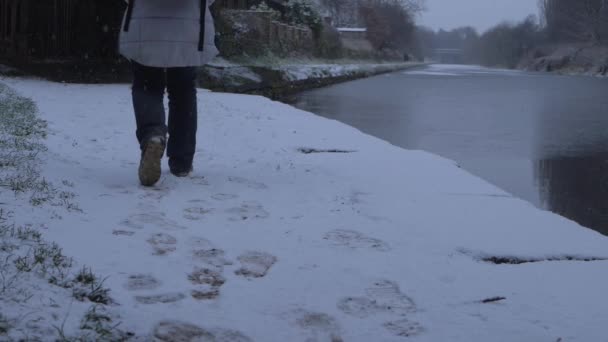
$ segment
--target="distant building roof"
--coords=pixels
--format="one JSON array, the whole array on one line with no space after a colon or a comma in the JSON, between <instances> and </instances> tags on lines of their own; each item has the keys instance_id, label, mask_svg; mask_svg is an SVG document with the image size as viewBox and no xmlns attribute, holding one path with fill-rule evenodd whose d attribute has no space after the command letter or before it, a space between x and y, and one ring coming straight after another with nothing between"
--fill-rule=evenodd
<instances>
[{"instance_id":1,"label":"distant building roof","mask_svg":"<svg viewBox=\"0 0 608 342\"><path fill-rule=\"evenodd\" d=\"M368 30L365 28L347 28L343 27L341 28L335 28L340 32L365 32Z\"/></svg>"}]
</instances>

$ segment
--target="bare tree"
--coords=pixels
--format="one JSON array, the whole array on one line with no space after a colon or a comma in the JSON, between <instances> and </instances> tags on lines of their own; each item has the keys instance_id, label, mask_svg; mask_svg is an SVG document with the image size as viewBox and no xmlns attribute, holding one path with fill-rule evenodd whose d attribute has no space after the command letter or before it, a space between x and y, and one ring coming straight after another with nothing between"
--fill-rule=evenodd
<instances>
[{"instance_id":1,"label":"bare tree","mask_svg":"<svg viewBox=\"0 0 608 342\"><path fill-rule=\"evenodd\" d=\"M336 21L340 16L340 14L343 10L352 0L321 0L320 3L330 14Z\"/></svg>"},{"instance_id":2,"label":"bare tree","mask_svg":"<svg viewBox=\"0 0 608 342\"><path fill-rule=\"evenodd\" d=\"M412 42L415 29L415 22L414 17L419 5L423 3L422 1L410 0L366 0L360 9L361 15L366 25L368 38L374 47L379 50L386 49L399 50L404 51Z\"/></svg>"},{"instance_id":3,"label":"bare tree","mask_svg":"<svg viewBox=\"0 0 608 342\"><path fill-rule=\"evenodd\" d=\"M401 5L409 14L414 16L419 14L427 9L426 4L426 0L393 0L401 3Z\"/></svg>"},{"instance_id":4,"label":"bare tree","mask_svg":"<svg viewBox=\"0 0 608 342\"><path fill-rule=\"evenodd\" d=\"M539 40L540 29L535 16L529 16L523 21L516 24L504 23L494 27L484 33L478 40L473 49L474 59L479 63L486 65L514 68L528 52L538 44Z\"/></svg>"},{"instance_id":5,"label":"bare tree","mask_svg":"<svg viewBox=\"0 0 608 342\"><path fill-rule=\"evenodd\" d=\"M598 43L606 40L608 33L608 0L540 0L539 5L543 16L542 21L551 38L556 39L562 39Z\"/></svg>"},{"instance_id":6,"label":"bare tree","mask_svg":"<svg viewBox=\"0 0 608 342\"><path fill-rule=\"evenodd\" d=\"M341 26L359 26L364 24L364 19L362 16L362 8L369 8L371 3L376 4L390 5L404 9L410 16L414 17L426 9L426 0L319 0L319 3L329 12L333 19L334 25Z\"/></svg>"}]
</instances>

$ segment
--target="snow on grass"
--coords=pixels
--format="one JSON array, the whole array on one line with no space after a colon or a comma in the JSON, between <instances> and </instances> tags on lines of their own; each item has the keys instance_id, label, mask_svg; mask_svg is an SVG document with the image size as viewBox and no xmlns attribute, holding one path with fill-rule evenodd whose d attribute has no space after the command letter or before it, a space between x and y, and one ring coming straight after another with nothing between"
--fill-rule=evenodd
<instances>
[{"instance_id":1,"label":"snow on grass","mask_svg":"<svg viewBox=\"0 0 608 342\"><path fill-rule=\"evenodd\" d=\"M292 81L296 81L309 79L348 76L356 74L372 74L397 70L401 68L409 67L421 64L419 63L351 63L345 60L343 63L325 64L310 64L306 65L296 64L286 64L276 67L276 69L283 71L287 80Z\"/></svg>"},{"instance_id":2,"label":"snow on grass","mask_svg":"<svg viewBox=\"0 0 608 342\"><path fill-rule=\"evenodd\" d=\"M259 82L262 79L249 68L249 66L267 68L282 72L285 81L300 81L310 79L318 79L358 75L372 74L397 70L423 64L412 62L405 63L393 62L386 62L380 63L371 61L351 60L347 59L339 60L303 59L282 59L272 55L269 55L256 58L249 58L232 62L219 58L210 63L210 67L228 70L229 72L224 71L226 77L240 76L244 78Z\"/></svg>"},{"instance_id":3,"label":"snow on grass","mask_svg":"<svg viewBox=\"0 0 608 342\"><path fill-rule=\"evenodd\" d=\"M104 287L102 280L87 268L77 269L72 259L64 255L60 246L43 238L41 232L47 224L44 220L34 223L22 224L16 222L24 219L25 215L41 212L50 219L58 218L60 213L80 212L74 201L75 194L56 187L44 178L39 155L47 152L42 140L46 135L46 123L36 116L36 106L31 100L21 97L0 82L0 340L43 340L47 339L69 341L105 338L119 340L127 336L119 330L111 314L106 312L105 306L111 302L108 289Z\"/></svg>"},{"instance_id":4,"label":"snow on grass","mask_svg":"<svg viewBox=\"0 0 608 342\"><path fill-rule=\"evenodd\" d=\"M199 92L200 125L194 175L183 180L170 176L165 167L163 179L153 189L137 186L138 151L128 85L68 85L32 80L6 79L10 86L37 102L41 118L48 121L47 152L40 154L46 179L55 184L68 180L81 212L61 211L61 219L31 208L25 200L13 206L15 223L43 227L43 238L57 242L66 254L103 275L123 328L146 340L167 341L219 340L224 341L404 341L605 341L606 311L604 297L608 282L608 239L566 219L538 209L461 170L452 162L421 151L406 151L341 124L259 97ZM15 316L15 309L2 307L2 317ZM53 305L37 309L49 316Z\"/></svg>"}]
</instances>

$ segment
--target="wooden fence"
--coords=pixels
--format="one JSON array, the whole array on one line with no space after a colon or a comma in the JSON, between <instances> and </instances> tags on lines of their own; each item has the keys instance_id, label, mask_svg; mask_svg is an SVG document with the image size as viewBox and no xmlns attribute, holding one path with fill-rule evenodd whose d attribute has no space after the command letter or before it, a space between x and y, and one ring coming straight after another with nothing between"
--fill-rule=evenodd
<instances>
[{"instance_id":1,"label":"wooden fence","mask_svg":"<svg viewBox=\"0 0 608 342\"><path fill-rule=\"evenodd\" d=\"M0 0L0 57L11 58L42 59L87 59L116 58L117 41L124 4L123 0Z\"/></svg>"}]
</instances>

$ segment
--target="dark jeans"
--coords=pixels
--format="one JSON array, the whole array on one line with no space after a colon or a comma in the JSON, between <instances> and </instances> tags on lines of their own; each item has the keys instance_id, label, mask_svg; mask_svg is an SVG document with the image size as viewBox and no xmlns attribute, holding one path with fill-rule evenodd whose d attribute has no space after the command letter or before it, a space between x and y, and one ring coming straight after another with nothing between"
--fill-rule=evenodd
<instances>
[{"instance_id":1,"label":"dark jeans","mask_svg":"<svg viewBox=\"0 0 608 342\"><path fill-rule=\"evenodd\" d=\"M137 127L136 135L142 148L149 138L156 136L166 137L168 132L167 155L170 159L192 162L195 153L196 143L197 119L196 74L196 67L164 68L148 67L132 61L132 66L134 77L132 90L133 102ZM169 117L167 126L165 117L164 96L166 88L169 99Z\"/></svg>"}]
</instances>

